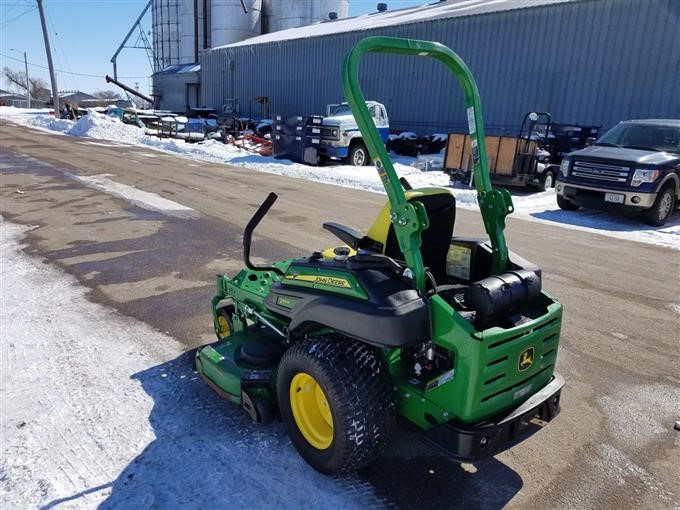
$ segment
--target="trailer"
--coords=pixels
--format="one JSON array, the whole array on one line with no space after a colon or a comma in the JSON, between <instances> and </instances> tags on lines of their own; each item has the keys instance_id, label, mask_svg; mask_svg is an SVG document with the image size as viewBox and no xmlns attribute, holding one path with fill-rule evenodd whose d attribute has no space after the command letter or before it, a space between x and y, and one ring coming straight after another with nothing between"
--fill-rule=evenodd
<instances>
[{"instance_id":1,"label":"trailer","mask_svg":"<svg viewBox=\"0 0 680 510\"><path fill-rule=\"evenodd\" d=\"M601 126L591 126L553 123L551 115L546 112L531 112L526 114L516 137L500 136L486 136L486 145L492 183L503 186L533 188L543 191L553 187L559 171L559 166L564 155L583 148L597 137ZM468 134L450 133L448 137L444 161L444 171L449 174L453 184L458 181L472 184L472 175L471 171L475 148L470 143L470 138Z\"/></svg>"}]
</instances>

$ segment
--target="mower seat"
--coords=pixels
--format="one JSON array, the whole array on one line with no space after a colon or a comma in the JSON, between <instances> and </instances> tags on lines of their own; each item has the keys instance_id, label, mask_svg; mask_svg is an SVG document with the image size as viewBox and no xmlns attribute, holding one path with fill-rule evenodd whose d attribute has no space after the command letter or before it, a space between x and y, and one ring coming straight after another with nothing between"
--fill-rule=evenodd
<instances>
[{"instance_id":1,"label":"mower seat","mask_svg":"<svg viewBox=\"0 0 680 510\"><path fill-rule=\"evenodd\" d=\"M455 198L448 188L431 188L406 190L405 194L408 201L418 201L422 203L427 213L431 225L421 233L421 252L424 264L436 278L445 275L446 265L446 258L451 242L454 227L456 207ZM365 237L355 230L337 223L324 223L323 228L329 231L345 242L351 250L350 255L353 255L356 250L363 249L380 253L397 260L404 260L403 255L399 247L394 228L390 219L391 204L387 202L383 207ZM323 251L324 258L334 258L333 247Z\"/></svg>"},{"instance_id":2,"label":"mower seat","mask_svg":"<svg viewBox=\"0 0 680 510\"><path fill-rule=\"evenodd\" d=\"M446 258L451 242L455 221L456 205L455 198L449 189L432 187L406 191L406 197L409 202L418 201L422 203L425 208L430 224L428 228L421 233L421 252L424 264L436 278L446 275ZM389 201L380 212L375 222L368 231L367 237L381 244L383 254L398 260L403 260L403 255L399 246L394 227L390 219L390 206Z\"/></svg>"}]
</instances>

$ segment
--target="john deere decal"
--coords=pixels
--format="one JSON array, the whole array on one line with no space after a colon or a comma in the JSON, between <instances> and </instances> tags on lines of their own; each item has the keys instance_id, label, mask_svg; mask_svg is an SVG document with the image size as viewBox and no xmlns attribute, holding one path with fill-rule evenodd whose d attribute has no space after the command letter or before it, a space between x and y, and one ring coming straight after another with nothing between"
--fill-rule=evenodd
<instances>
[{"instance_id":1,"label":"john deere decal","mask_svg":"<svg viewBox=\"0 0 680 510\"><path fill-rule=\"evenodd\" d=\"M533 363L535 355L535 351L534 347L529 347L523 351L520 355L518 362L518 371L522 372L525 371L531 367Z\"/></svg>"}]
</instances>

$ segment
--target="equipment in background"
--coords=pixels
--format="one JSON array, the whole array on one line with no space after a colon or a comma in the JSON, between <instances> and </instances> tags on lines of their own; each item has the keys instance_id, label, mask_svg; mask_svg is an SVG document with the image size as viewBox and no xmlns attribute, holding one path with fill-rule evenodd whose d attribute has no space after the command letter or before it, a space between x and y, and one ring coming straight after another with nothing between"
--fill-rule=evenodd
<instances>
[{"instance_id":1,"label":"equipment in background","mask_svg":"<svg viewBox=\"0 0 680 510\"><path fill-rule=\"evenodd\" d=\"M128 93L133 95L147 102L150 106L154 104L153 99L126 85L116 79L110 77L110 76L106 75L105 78L107 83L112 83L116 85L121 88Z\"/></svg>"},{"instance_id":2,"label":"equipment in background","mask_svg":"<svg viewBox=\"0 0 680 510\"><path fill-rule=\"evenodd\" d=\"M272 156L272 141L252 134L244 134L232 140L231 143L236 146L245 150L264 156Z\"/></svg>"},{"instance_id":3,"label":"equipment in background","mask_svg":"<svg viewBox=\"0 0 680 510\"><path fill-rule=\"evenodd\" d=\"M249 120L261 119L269 118L269 96L255 96L251 98L249 105ZM259 106L260 112L253 112L254 108L257 109L257 105L261 105Z\"/></svg>"},{"instance_id":4,"label":"equipment in background","mask_svg":"<svg viewBox=\"0 0 680 510\"><path fill-rule=\"evenodd\" d=\"M543 191L553 187L559 171L559 166L564 155L570 152L585 147L589 140L597 137L600 127L571 124L554 124L549 113L542 112L538 113L530 112L525 115L517 137L493 136L486 136L487 155L492 183L506 186L529 187ZM444 161L444 170L450 175L452 183L459 181L472 186L471 162L473 157L469 134L449 133Z\"/></svg>"},{"instance_id":5,"label":"equipment in background","mask_svg":"<svg viewBox=\"0 0 680 510\"><path fill-rule=\"evenodd\" d=\"M271 137L274 157L278 159L288 159L292 161L316 166L319 162L319 147L321 139L321 126L324 118L320 116L291 116L275 115L272 127Z\"/></svg>"},{"instance_id":6,"label":"equipment in background","mask_svg":"<svg viewBox=\"0 0 680 510\"><path fill-rule=\"evenodd\" d=\"M81 108L76 104L72 103L69 101L64 101L61 117L70 120L77 121L83 116L88 114L87 109Z\"/></svg>"},{"instance_id":7,"label":"equipment in background","mask_svg":"<svg viewBox=\"0 0 680 510\"><path fill-rule=\"evenodd\" d=\"M443 134L436 134L425 136L417 136L415 133L407 132L390 134L386 143L387 150L399 155L415 157L421 154L436 154L446 147L447 136Z\"/></svg>"}]
</instances>

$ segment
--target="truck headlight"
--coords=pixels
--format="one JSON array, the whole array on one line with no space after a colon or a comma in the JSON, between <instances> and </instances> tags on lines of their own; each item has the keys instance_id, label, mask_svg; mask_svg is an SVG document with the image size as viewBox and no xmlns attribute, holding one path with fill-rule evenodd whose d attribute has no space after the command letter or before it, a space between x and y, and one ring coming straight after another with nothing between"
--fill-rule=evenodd
<instances>
[{"instance_id":1,"label":"truck headlight","mask_svg":"<svg viewBox=\"0 0 680 510\"><path fill-rule=\"evenodd\" d=\"M560 173L562 177L566 177L568 176L569 164L570 164L569 160L563 159L560 165Z\"/></svg>"},{"instance_id":2,"label":"truck headlight","mask_svg":"<svg viewBox=\"0 0 680 510\"><path fill-rule=\"evenodd\" d=\"M333 129L331 133L333 137L338 137L339 134L339 130L337 129Z\"/></svg>"},{"instance_id":3,"label":"truck headlight","mask_svg":"<svg viewBox=\"0 0 680 510\"><path fill-rule=\"evenodd\" d=\"M639 186L643 183L650 183L655 181L658 177L660 173L660 170L640 169L635 169L631 182L631 186L635 187Z\"/></svg>"}]
</instances>

